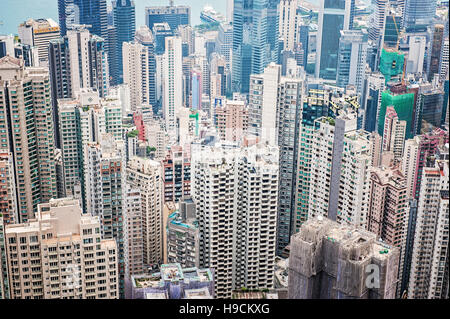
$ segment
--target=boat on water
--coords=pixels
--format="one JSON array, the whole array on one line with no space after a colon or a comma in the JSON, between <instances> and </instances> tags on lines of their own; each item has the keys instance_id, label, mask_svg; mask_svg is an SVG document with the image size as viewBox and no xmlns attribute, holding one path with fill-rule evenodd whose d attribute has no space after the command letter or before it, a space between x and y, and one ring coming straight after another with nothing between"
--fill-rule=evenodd
<instances>
[{"instance_id":1,"label":"boat on water","mask_svg":"<svg viewBox=\"0 0 450 319\"><path fill-rule=\"evenodd\" d=\"M200 14L200 18L203 23L220 23L225 22L225 18L222 14L215 11L213 7L209 5L205 5L203 9Z\"/></svg>"}]
</instances>

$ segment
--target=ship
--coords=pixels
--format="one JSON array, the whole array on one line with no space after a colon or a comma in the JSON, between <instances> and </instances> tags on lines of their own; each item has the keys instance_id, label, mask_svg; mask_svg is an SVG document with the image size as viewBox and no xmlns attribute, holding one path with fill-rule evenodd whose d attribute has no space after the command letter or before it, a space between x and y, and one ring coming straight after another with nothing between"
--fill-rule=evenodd
<instances>
[{"instance_id":1,"label":"ship","mask_svg":"<svg viewBox=\"0 0 450 319\"><path fill-rule=\"evenodd\" d=\"M212 23L221 23L226 21L225 17L221 14L215 11L212 6L208 5L205 5L202 11L201 10L200 18L203 23L211 24Z\"/></svg>"}]
</instances>

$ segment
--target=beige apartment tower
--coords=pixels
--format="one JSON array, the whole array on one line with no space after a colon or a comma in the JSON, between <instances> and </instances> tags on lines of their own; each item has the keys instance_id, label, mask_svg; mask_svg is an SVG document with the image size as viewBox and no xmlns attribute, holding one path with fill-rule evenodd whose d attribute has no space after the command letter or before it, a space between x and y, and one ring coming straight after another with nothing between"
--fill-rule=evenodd
<instances>
[{"instance_id":1,"label":"beige apartment tower","mask_svg":"<svg viewBox=\"0 0 450 319\"><path fill-rule=\"evenodd\" d=\"M116 299L119 295L117 246L114 240L101 240L99 217L83 214L78 201L68 198L53 199L48 203L40 205L35 218L23 224L8 225L5 230L5 238L8 257L8 268L12 299Z\"/></svg>"},{"instance_id":2,"label":"beige apartment tower","mask_svg":"<svg viewBox=\"0 0 450 319\"><path fill-rule=\"evenodd\" d=\"M18 222L25 222L34 217L38 204L57 197L56 172L54 158L54 141L53 116L50 87L50 79L48 70L44 68L25 67L23 60L7 56L0 59L0 127L5 128L0 131L0 149L10 150L15 161L14 172L18 206Z\"/></svg>"}]
</instances>

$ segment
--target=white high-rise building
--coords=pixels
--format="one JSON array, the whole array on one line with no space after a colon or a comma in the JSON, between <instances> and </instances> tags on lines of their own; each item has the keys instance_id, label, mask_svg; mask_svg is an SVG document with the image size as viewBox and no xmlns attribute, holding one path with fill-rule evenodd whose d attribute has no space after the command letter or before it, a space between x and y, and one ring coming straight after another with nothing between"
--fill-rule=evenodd
<instances>
[{"instance_id":1,"label":"white high-rise building","mask_svg":"<svg viewBox=\"0 0 450 319\"><path fill-rule=\"evenodd\" d=\"M409 37L409 49L406 68L406 73L418 74L422 74L424 70L425 50L426 52L427 41L426 37L421 35L415 35Z\"/></svg>"},{"instance_id":2,"label":"white high-rise building","mask_svg":"<svg viewBox=\"0 0 450 319\"><path fill-rule=\"evenodd\" d=\"M423 173L419 199L412 257L410 278L408 290L408 298L415 299L441 298L443 293L443 286L445 274L445 264L448 259L448 234L449 212L449 165L448 161L438 161L434 167L425 167Z\"/></svg>"},{"instance_id":3,"label":"white high-rise building","mask_svg":"<svg viewBox=\"0 0 450 319\"><path fill-rule=\"evenodd\" d=\"M344 138L345 134L356 130L356 113L348 113L334 119L326 117L322 117L314 121L314 129L312 135L311 158L310 163L311 167L309 197L309 207L308 218L322 215L336 221L338 210L339 188L342 171L342 163L344 147Z\"/></svg>"},{"instance_id":4,"label":"white high-rise building","mask_svg":"<svg viewBox=\"0 0 450 319\"><path fill-rule=\"evenodd\" d=\"M137 42L124 42L122 47L123 61L123 67L124 83L128 85L130 89L130 102L131 110L135 110L139 106L149 100L149 95L150 91L148 77L149 79L149 60L148 55L149 53L146 47Z\"/></svg>"},{"instance_id":5,"label":"white high-rise building","mask_svg":"<svg viewBox=\"0 0 450 319\"><path fill-rule=\"evenodd\" d=\"M69 60L69 65L63 71L70 73L70 82L71 90L73 97L82 88L96 88L99 92L101 97L105 95L109 88L109 73L107 54L103 46L105 40L95 35L90 34L88 30L84 28L69 30L67 32L68 51L67 56ZM102 45L101 50L93 48L97 45ZM91 67L96 64L96 69Z\"/></svg>"},{"instance_id":6,"label":"white high-rise building","mask_svg":"<svg viewBox=\"0 0 450 319\"><path fill-rule=\"evenodd\" d=\"M277 109L278 87L281 76L281 66L271 62L264 70L264 74L254 74L250 76L250 89L248 111L248 133L257 137L260 142L266 142L272 145L277 145L278 141L277 120Z\"/></svg>"},{"instance_id":7,"label":"white high-rise building","mask_svg":"<svg viewBox=\"0 0 450 319\"><path fill-rule=\"evenodd\" d=\"M370 133L363 130L357 130L345 134L342 157L342 168L339 186L339 194L338 209L336 221L342 223L352 224L359 227L365 227L367 221L368 203L368 188L369 190L368 180L369 176L368 171L371 166L372 160L372 143Z\"/></svg>"},{"instance_id":8,"label":"white high-rise building","mask_svg":"<svg viewBox=\"0 0 450 319\"><path fill-rule=\"evenodd\" d=\"M228 148L220 144L215 146L202 146L192 151L192 194L195 201L200 234L199 253L200 267L215 268L215 290L217 298L230 298L232 290L244 287L251 289L264 289L273 287L275 258L278 188L278 148L259 144L246 148Z\"/></svg>"},{"instance_id":9,"label":"white high-rise building","mask_svg":"<svg viewBox=\"0 0 450 319\"><path fill-rule=\"evenodd\" d=\"M362 94L366 67L367 47L368 47L367 42L368 36L366 30L342 30L340 33L336 80L337 85L344 88L348 85L353 85L356 87L357 93Z\"/></svg>"},{"instance_id":10,"label":"white high-rise building","mask_svg":"<svg viewBox=\"0 0 450 319\"><path fill-rule=\"evenodd\" d=\"M384 32L386 12L387 8L389 4L389 0L372 0L373 10L369 20L369 27L368 29L369 39L375 42L377 46Z\"/></svg>"},{"instance_id":11,"label":"white high-rise building","mask_svg":"<svg viewBox=\"0 0 450 319\"><path fill-rule=\"evenodd\" d=\"M174 136L176 131L176 117L179 108L183 106L182 101L182 42L181 37L166 37L165 42L165 47L163 73L164 74L163 81L163 113L166 125L166 129L170 135Z\"/></svg>"},{"instance_id":12,"label":"white high-rise building","mask_svg":"<svg viewBox=\"0 0 450 319\"><path fill-rule=\"evenodd\" d=\"M447 36L443 41L441 51L439 67L439 77L440 81L445 81L443 80L448 79L449 69L449 37Z\"/></svg>"},{"instance_id":13,"label":"white high-rise building","mask_svg":"<svg viewBox=\"0 0 450 319\"><path fill-rule=\"evenodd\" d=\"M40 204L35 218L26 223L6 226L5 233L6 244L8 255L8 269L10 274L11 292L11 299L117 299L119 295L119 272L118 265L119 257L117 245L114 240L101 238L101 224L98 217L87 214L83 214L78 201L69 198L51 199L49 203Z\"/></svg>"},{"instance_id":14,"label":"white high-rise building","mask_svg":"<svg viewBox=\"0 0 450 319\"><path fill-rule=\"evenodd\" d=\"M299 2L298 0L281 0L279 6L279 37L284 40L284 50L292 51L294 49L295 39L295 33L297 30L296 19Z\"/></svg>"},{"instance_id":15,"label":"white high-rise building","mask_svg":"<svg viewBox=\"0 0 450 319\"><path fill-rule=\"evenodd\" d=\"M162 220L162 194L163 190L162 179L162 170L160 162L149 159L137 157L132 157L127 164L126 173L126 181L131 187L140 191L141 201L141 205L143 241L143 261L144 267L149 267L155 264L161 263L163 259L163 248L162 241L163 237L162 233L163 229Z\"/></svg>"},{"instance_id":16,"label":"white high-rise building","mask_svg":"<svg viewBox=\"0 0 450 319\"><path fill-rule=\"evenodd\" d=\"M58 25L54 20L50 19L38 19L36 20L30 19L19 25L18 29L18 33L21 43L32 46L36 47L38 51L39 64L44 67L48 65L48 51L49 41L57 39L60 37L60 29Z\"/></svg>"}]
</instances>

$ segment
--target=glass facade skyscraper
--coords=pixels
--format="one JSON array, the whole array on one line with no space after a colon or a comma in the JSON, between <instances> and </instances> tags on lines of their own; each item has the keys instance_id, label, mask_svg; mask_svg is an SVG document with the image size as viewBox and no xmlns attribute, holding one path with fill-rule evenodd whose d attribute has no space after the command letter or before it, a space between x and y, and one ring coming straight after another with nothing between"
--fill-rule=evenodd
<instances>
[{"instance_id":1,"label":"glass facade skyscraper","mask_svg":"<svg viewBox=\"0 0 450 319\"><path fill-rule=\"evenodd\" d=\"M152 30L155 23L162 23L167 22L169 25L172 31L176 31L179 25L190 25L190 20L191 8L188 6L160 6L156 7L147 7L145 13L146 25Z\"/></svg>"},{"instance_id":2,"label":"glass facade skyscraper","mask_svg":"<svg viewBox=\"0 0 450 319\"><path fill-rule=\"evenodd\" d=\"M436 0L406 0L405 5L403 17L403 26L408 30L417 30L424 29L432 24L433 19L435 15L436 9Z\"/></svg>"},{"instance_id":3,"label":"glass facade skyscraper","mask_svg":"<svg viewBox=\"0 0 450 319\"><path fill-rule=\"evenodd\" d=\"M115 51L116 50L118 64L117 67L117 79L112 78L116 85L117 84L123 83L123 68L122 45L123 42L128 42L133 41L136 29L135 22L135 8L134 1L128 0L117 0L112 2L113 10L113 24L116 29L117 39L116 46Z\"/></svg>"},{"instance_id":4,"label":"glass facade skyscraper","mask_svg":"<svg viewBox=\"0 0 450 319\"><path fill-rule=\"evenodd\" d=\"M88 29L90 33L101 37L106 40L108 35L108 28L107 5L106 0L58 0L58 7L59 21L61 36L66 35L68 29L69 29L74 25L84 24L89 25Z\"/></svg>"},{"instance_id":5,"label":"glass facade skyscraper","mask_svg":"<svg viewBox=\"0 0 450 319\"><path fill-rule=\"evenodd\" d=\"M249 93L249 82L251 74L261 74L269 63L278 61L278 9L279 0L234 0L233 27L232 64L232 87L234 92Z\"/></svg>"},{"instance_id":6,"label":"glass facade skyscraper","mask_svg":"<svg viewBox=\"0 0 450 319\"><path fill-rule=\"evenodd\" d=\"M315 76L326 80L335 81L337 69L340 31L352 29L353 25L353 20L355 8L355 0L321 0L319 8L319 18L318 22L319 26L317 38L317 43L315 72Z\"/></svg>"}]
</instances>

